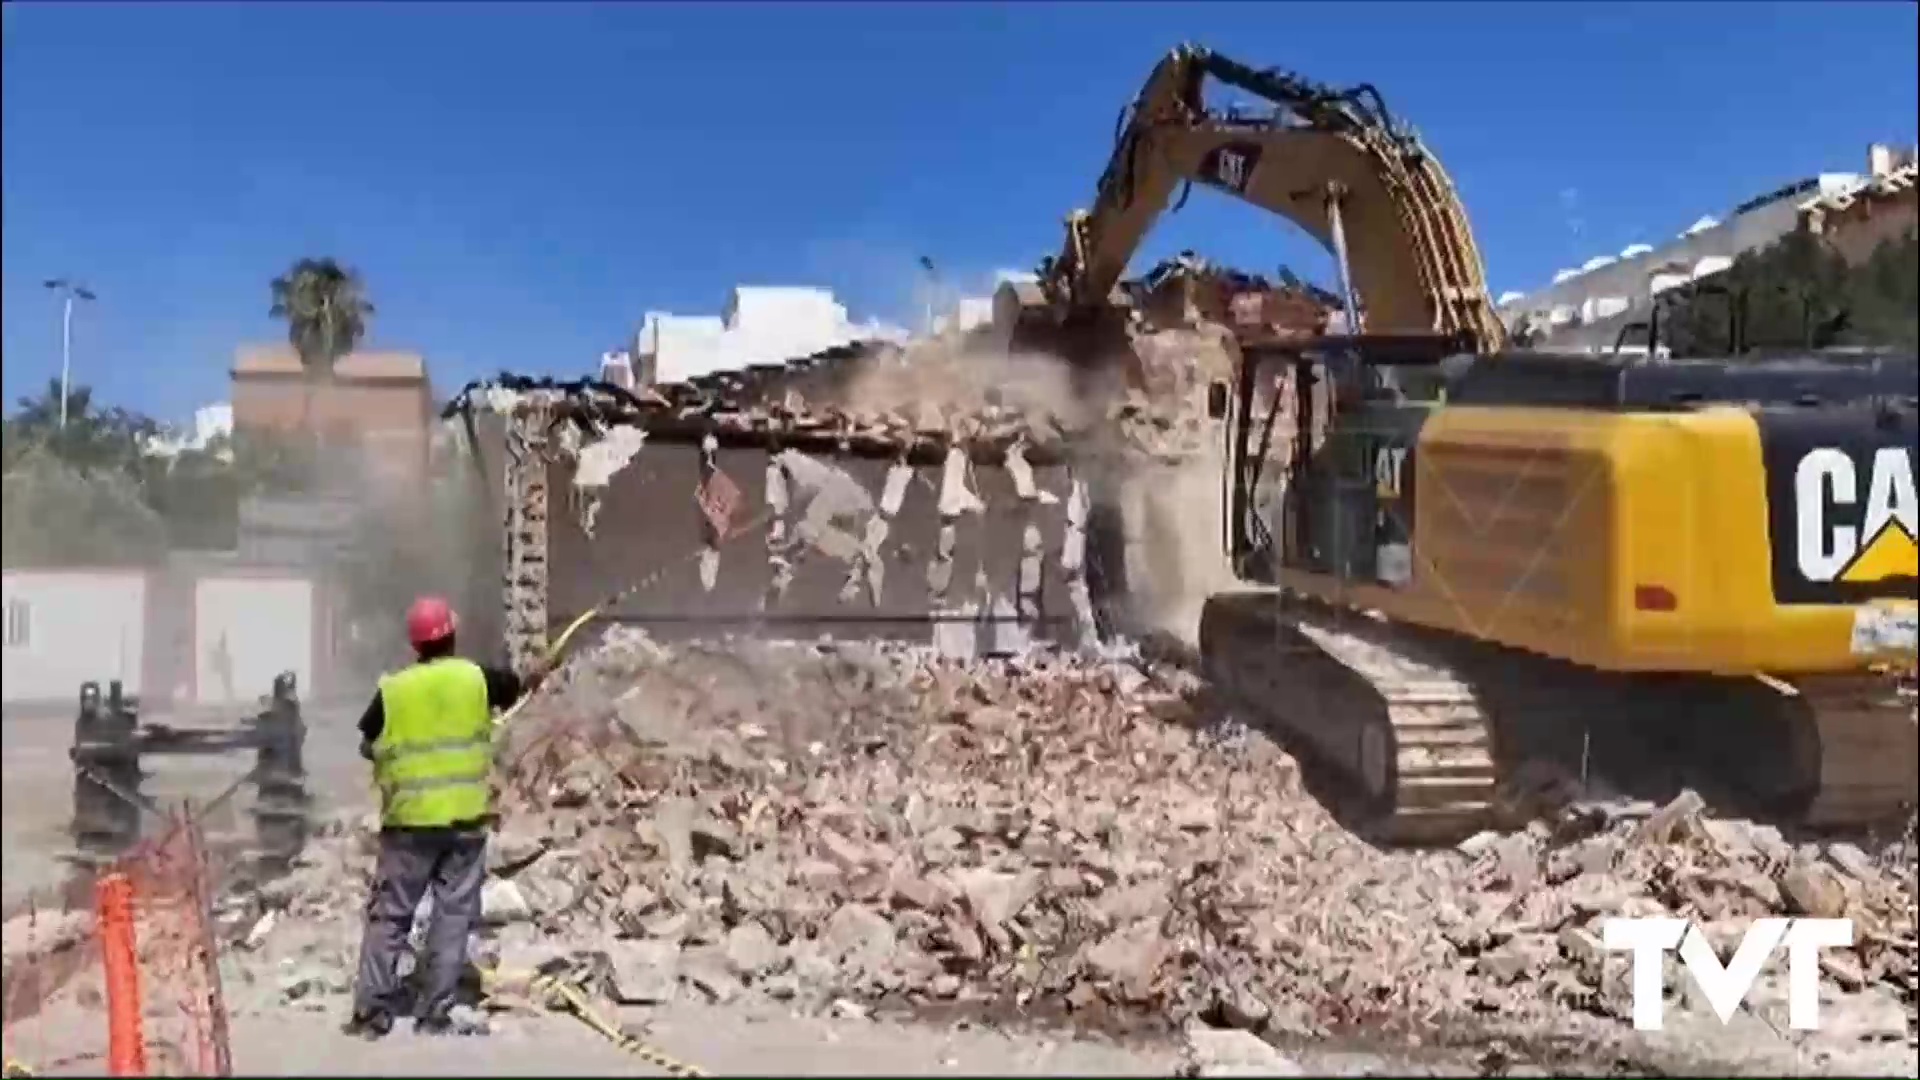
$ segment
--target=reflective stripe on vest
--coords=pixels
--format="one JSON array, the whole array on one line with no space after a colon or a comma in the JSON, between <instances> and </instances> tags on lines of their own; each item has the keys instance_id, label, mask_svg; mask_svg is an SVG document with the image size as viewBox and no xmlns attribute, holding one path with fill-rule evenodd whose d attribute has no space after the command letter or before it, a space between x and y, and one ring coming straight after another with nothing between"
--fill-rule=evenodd
<instances>
[{"instance_id":1,"label":"reflective stripe on vest","mask_svg":"<svg viewBox=\"0 0 1920 1080\"><path fill-rule=\"evenodd\" d=\"M379 687L386 724L373 749L376 781L383 795L382 824L409 827L443 826L480 819L490 811L488 781L492 760L491 737L492 727L485 676L480 666L461 658L445 658L412 666L382 679Z\"/></svg>"}]
</instances>

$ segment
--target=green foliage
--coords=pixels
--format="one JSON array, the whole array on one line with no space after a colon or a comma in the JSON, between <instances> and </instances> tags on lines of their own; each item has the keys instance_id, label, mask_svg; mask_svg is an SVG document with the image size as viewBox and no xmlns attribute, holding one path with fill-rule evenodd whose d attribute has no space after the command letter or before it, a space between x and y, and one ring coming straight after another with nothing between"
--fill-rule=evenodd
<instances>
[{"instance_id":1,"label":"green foliage","mask_svg":"<svg viewBox=\"0 0 1920 1080\"><path fill-rule=\"evenodd\" d=\"M154 460L142 485L148 501L167 523L169 544L175 549L226 551L237 547L242 476L237 461L221 439L205 448L184 450L167 458Z\"/></svg>"},{"instance_id":2,"label":"green foliage","mask_svg":"<svg viewBox=\"0 0 1920 1080\"><path fill-rule=\"evenodd\" d=\"M136 477L122 470L90 470L67 462L47 445L28 445L10 463L1 482L0 538L4 541L4 565L35 567L149 565L163 558L167 547L167 525L146 500Z\"/></svg>"},{"instance_id":3,"label":"green foliage","mask_svg":"<svg viewBox=\"0 0 1920 1080\"><path fill-rule=\"evenodd\" d=\"M23 452L32 447L43 448L65 463L85 471L138 469L148 440L159 432L159 426L147 416L117 407L96 409L89 386L71 386L67 402L67 422L64 428L60 425L60 384L55 378L42 396L19 399L17 414L7 420L7 436L16 448L9 453Z\"/></svg>"},{"instance_id":4,"label":"green foliage","mask_svg":"<svg viewBox=\"0 0 1920 1080\"><path fill-rule=\"evenodd\" d=\"M270 316L287 321L288 339L310 377L323 378L330 374L340 358L352 352L365 336L367 319L375 312L372 304L366 299L363 283L358 274L330 258L300 258L285 275L272 280Z\"/></svg>"},{"instance_id":5,"label":"green foliage","mask_svg":"<svg viewBox=\"0 0 1920 1080\"><path fill-rule=\"evenodd\" d=\"M72 387L67 399L67 423L60 425L60 384L54 379L43 396L21 399L17 414L4 422L4 562L9 566L144 565L165 554L166 525L144 497L145 443L159 428L151 419L121 408L97 408L89 387Z\"/></svg>"},{"instance_id":6,"label":"green foliage","mask_svg":"<svg viewBox=\"0 0 1920 1080\"><path fill-rule=\"evenodd\" d=\"M115 565L146 562L158 556L151 531L158 521L158 550L233 550L238 540L238 507L241 497L265 490L299 494L316 486L313 449L268 435L244 434L168 455L151 452L160 425L142 415L119 407L98 408L89 387L71 387L65 428L59 422L59 388L56 380L42 396L20 399L17 413L5 421L3 442L7 507L7 565ZM131 531L125 537L104 536L123 529Z\"/></svg>"},{"instance_id":7,"label":"green foliage","mask_svg":"<svg viewBox=\"0 0 1920 1080\"><path fill-rule=\"evenodd\" d=\"M1741 254L1726 272L1697 286L1670 294L1661 316L1661 336L1676 356L1719 356L1731 353L1735 311L1744 312L1744 352L1851 346L1896 348L1911 351L1920 346L1920 247L1912 230L1904 238L1884 243L1864 263L1852 267L1813 236L1797 232L1762 250Z\"/></svg>"}]
</instances>

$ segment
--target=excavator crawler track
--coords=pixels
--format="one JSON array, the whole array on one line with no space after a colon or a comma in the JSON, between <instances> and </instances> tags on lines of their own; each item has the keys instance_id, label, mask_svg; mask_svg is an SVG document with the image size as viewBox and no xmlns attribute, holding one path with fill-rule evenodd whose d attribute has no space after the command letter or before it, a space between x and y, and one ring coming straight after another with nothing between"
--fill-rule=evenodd
<instances>
[{"instance_id":1,"label":"excavator crawler track","mask_svg":"<svg viewBox=\"0 0 1920 1080\"><path fill-rule=\"evenodd\" d=\"M1472 834L1495 821L1498 777L1492 729L1472 687L1443 662L1396 642L1390 626L1362 616L1283 607L1276 593L1259 591L1216 596L1207 603L1201 626L1201 656L1207 677L1249 722L1305 750L1318 765L1332 768L1353 790L1351 825L1371 840L1400 845L1448 843Z\"/></svg>"},{"instance_id":2,"label":"excavator crawler track","mask_svg":"<svg viewBox=\"0 0 1920 1080\"><path fill-rule=\"evenodd\" d=\"M1771 679L1607 673L1316 604L1293 602L1272 590L1246 590L1212 597L1201 616L1200 663L1209 682L1247 723L1275 735L1342 780L1344 817L1356 831L1381 844L1447 844L1574 797L1619 796L1659 801L1692 787L1719 810L1827 832L1880 825L1914 811L1920 779L1920 738L1912 680L1873 674L1811 677L1792 683Z\"/></svg>"},{"instance_id":3,"label":"excavator crawler track","mask_svg":"<svg viewBox=\"0 0 1920 1080\"><path fill-rule=\"evenodd\" d=\"M1920 726L1916 726L1916 700L1911 678L1866 675L1823 677L1775 687L1799 734L1796 769L1809 792L1799 816L1810 828L1831 829L1878 823L1899 816L1914 809L1920 764Z\"/></svg>"}]
</instances>

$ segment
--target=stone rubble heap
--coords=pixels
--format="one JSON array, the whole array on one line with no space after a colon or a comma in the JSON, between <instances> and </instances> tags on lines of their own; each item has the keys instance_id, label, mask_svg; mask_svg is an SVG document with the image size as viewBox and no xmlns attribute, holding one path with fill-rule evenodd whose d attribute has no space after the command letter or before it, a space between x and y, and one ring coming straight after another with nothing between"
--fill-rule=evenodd
<instances>
[{"instance_id":1,"label":"stone rubble heap","mask_svg":"<svg viewBox=\"0 0 1920 1080\"><path fill-rule=\"evenodd\" d=\"M1600 921L1610 916L1671 914L1696 921L1723 948L1759 915L1797 914L1854 918L1856 946L1826 953L1831 1028L1861 1042L1911 1041L1916 965L1913 831L1891 845L1794 843L1770 827L1709 817L1691 792L1665 806L1585 806L1520 833L1479 835L1453 851L1379 852L1343 832L1303 790L1292 761L1265 740L1202 720L1199 690L1185 672L1120 662L1054 658L961 666L900 646L655 645L638 632L616 630L603 646L575 660L503 738L502 827L491 848L485 960L584 976L621 1004L763 995L795 1007L864 1015L877 1009L1050 1019L1120 1031L1200 1023L1284 1041L1356 1026L1413 1031L1522 1031L1599 1039L1628 1030L1627 957L1599 949ZM365 834L340 836L276 893L290 913L336 917L354 910L372 849ZM1784 970L1755 993L1784 1009Z\"/></svg>"}]
</instances>

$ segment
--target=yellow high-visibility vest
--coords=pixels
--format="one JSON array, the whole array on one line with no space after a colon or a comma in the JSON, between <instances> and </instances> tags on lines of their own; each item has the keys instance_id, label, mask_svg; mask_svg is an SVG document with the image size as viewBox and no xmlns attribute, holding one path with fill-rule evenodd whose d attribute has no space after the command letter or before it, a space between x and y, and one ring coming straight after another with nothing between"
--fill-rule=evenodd
<instances>
[{"instance_id":1,"label":"yellow high-visibility vest","mask_svg":"<svg viewBox=\"0 0 1920 1080\"><path fill-rule=\"evenodd\" d=\"M386 723L373 747L375 780L382 794L382 824L403 827L445 826L482 819L490 812L489 774L492 761L492 726L485 675L479 665L461 658L447 657L414 665L380 680L379 689Z\"/></svg>"}]
</instances>

